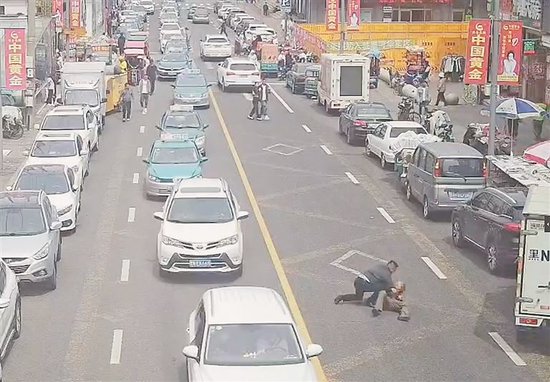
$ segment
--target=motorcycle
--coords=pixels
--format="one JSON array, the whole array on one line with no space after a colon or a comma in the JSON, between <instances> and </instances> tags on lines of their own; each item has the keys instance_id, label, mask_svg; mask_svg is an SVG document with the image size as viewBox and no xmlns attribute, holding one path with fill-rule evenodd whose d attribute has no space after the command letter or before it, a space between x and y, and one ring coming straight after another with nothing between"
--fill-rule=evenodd
<instances>
[{"instance_id":1,"label":"motorcycle","mask_svg":"<svg viewBox=\"0 0 550 382\"><path fill-rule=\"evenodd\" d=\"M414 99L407 97L402 97L400 102L398 105L398 121L415 121L420 122L420 115L413 111L414 105Z\"/></svg>"},{"instance_id":2,"label":"motorcycle","mask_svg":"<svg viewBox=\"0 0 550 382\"><path fill-rule=\"evenodd\" d=\"M442 123L444 124L441 124L435 128L434 134L444 142L453 142L456 140L455 139L452 132L453 128L453 124Z\"/></svg>"},{"instance_id":3,"label":"motorcycle","mask_svg":"<svg viewBox=\"0 0 550 382\"><path fill-rule=\"evenodd\" d=\"M463 137L463 142L474 148L484 155L488 155L489 124L470 123ZM510 136L502 133L497 129L495 137L495 155L510 155L512 148L512 141Z\"/></svg>"},{"instance_id":4,"label":"motorcycle","mask_svg":"<svg viewBox=\"0 0 550 382\"><path fill-rule=\"evenodd\" d=\"M4 114L2 118L3 122L3 138L10 139L19 139L23 136L24 132L23 121L21 110L19 108L11 106L4 106L2 110Z\"/></svg>"}]
</instances>

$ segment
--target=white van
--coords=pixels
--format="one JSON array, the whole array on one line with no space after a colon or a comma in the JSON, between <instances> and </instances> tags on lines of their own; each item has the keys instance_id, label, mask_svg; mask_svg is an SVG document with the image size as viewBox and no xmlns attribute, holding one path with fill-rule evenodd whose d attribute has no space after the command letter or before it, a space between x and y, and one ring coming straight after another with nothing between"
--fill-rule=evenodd
<instances>
[{"instance_id":1,"label":"white van","mask_svg":"<svg viewBox=\"0 0 550 382\"><path fill-rule=\"evenodd\" d=\"M520 237L520 249L517 273L517 284L515 310L515 320L517 339L518 343L527 340L530 333L545 326L550 328L550 202L550 186L544 185L531 187L523 210L524 218L522 224L522 233Z\"/></svg>"}]
</instances>

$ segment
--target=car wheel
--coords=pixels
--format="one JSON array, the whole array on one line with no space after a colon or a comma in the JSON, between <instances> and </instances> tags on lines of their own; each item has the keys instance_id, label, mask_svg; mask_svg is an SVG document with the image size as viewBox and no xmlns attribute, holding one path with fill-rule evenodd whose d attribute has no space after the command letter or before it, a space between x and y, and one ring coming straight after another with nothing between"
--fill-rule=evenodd
<instances>
[{"instance_id":1,"label":"car wheel","mask_svg":"<svg viewBox=\"0 0 550 382\"><path fill-rule=\"evenodd\" d=\"M365 154L367 157L371 157L372 156L372 152L370 148L369 142L367 141L365 141Z\"/></svg>"},{"instance_id":2,"label":"car wheel","mask_svg":"<svg viewBox=\"0 0 550 382\"><path fill-rule=\"evenodd\" d=\"M487 263L489 270L492 274L496 274L500 272L501 266L499 256L495 241L491 239L486 246L486 251L485 249Z\"/></svg>"},{"instance_id":3,"label":"car wheel","mask_svg":"<svg viewBox=\"0 0 550 382\"><path fill-rule=\"evenodd\" d=\"M412 194L412 190L410 184L411 183L407 183L406 188L406 198L408 201L412 201L413 197Z\"/></svg>"},{"instance_id":4,"label":"car wheel","mask_svg":"<svg viewBox=\"0 0 550 382\"><path fill-rule=\"evenodd\" d=\"M353 145L355 140L354 136L354 132L353 128L348 128L346 132L346 141L348 145Z\"/></svg>"},{"instance_id":5,"label":"car wheel","mask_svg":"<svg viewBox=\"0 0 550 382\"><path fill-rule=\"evenodd\" d=\"M381 168L385 169L387 165L387 163L385 159L384 154L381 154L380 158L380 162Z\"/></svg>"},{"instance_id":6,"label":"car wheel","mask_svg":"<svg viewBox=\"0 0 550 382\"><path fill-rule=\"evenodd\" d=\"M452 221L452 240L454 245L459 248L464 246L465 242L464 238L461 224L459 219L455 217Z\"/></svg>"},{"instance_id":7,"label":"car wheel","mask_svg":"<svg viewBox=\"0 0 550 382\"><path fill-rule=\"evenodd\" d=\"M13 325L14 339L18 339L20 337L22 329L22 320L21 305L21 301L19 297L16 302L16 304L13 321L14 321Z\"/></svg>"},{"instance_id":8,"label":"car wheel","mask_svg":"<svg viewBox=\"0 0 550 382\"><path fill-rule=\"evenodd\" d=\"M53 274L48 279L45 283L48 290L55 290L57 287L57 262L54 261L53 272Z\"/></svg>"},{"instance_id":9,"label":"car wheel","mask_svg":"<svg viewBox=\"0 0 550 382\"><path fill-rule=\"evenodd\" d=\"M430 219L432 213L431 210L428 199L425 195L423 201L423 215L424 219Z\"/></svg>"}]
</instances>

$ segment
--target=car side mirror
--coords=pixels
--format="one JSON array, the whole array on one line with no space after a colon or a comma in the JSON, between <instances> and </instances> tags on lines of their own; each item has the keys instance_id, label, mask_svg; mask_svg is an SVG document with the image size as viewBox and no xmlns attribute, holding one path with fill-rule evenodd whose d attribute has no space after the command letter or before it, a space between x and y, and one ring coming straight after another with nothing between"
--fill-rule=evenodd
<instances>
[{"instance_id":1,"label":"car side mirror","mask_svg":"<svg viewBox=\"0 0 550 382\"><path fill-rule=\"evenodd\" d=\"M245 211L241 211L238 213L237 220L243 220L249 217L249 212Z\"/></svg>"},{"instance_id":2,"label":"car side mirror","mask_svg":"<svg viewBox=\"0 0 550 382\"><path fill-rule=\"evenodd\" d=\"M142 159L143 162L147 164L149 164L150 160L149 162L149 159Z\"/></svg>"},{"instance_id":3,"label":"car side mirror","mask_svg":"<svg viewBox=\"0 0 550 382\"><path fill-rule=\"evenodd\" d=\"M307 358L310 358L318 356L323 352L323 348L320 345L316 344L311 344L307 346L306 350L306 354Z\"/></svg>"},{"instance_id":4,"label":"car side mirror","mask_svg":"<svg viewBox=\"0 0 550 382\"><path fill-rule=\"evenodd\" d=\"M198 361L198 347L194 345L188 345L183 348L182 352L185 357L193 359L197 361Z\"/></svg>"},{"instance_id":5,"label":"car side mirror","mask_svg":"<svg viewBox=\"0 0 550 382\"><path fill-rule=\"evenodd\" d=\"M208 128L210 125L207 123L206 122L203 126L204 129Z\"/></svg>"},{"instance_id":6,"label":"car side mirror","mask_svg":"<svg viewBox=\"0 0 550 382\"><path fill-rule=\"evenodd\" d=\"M200 162L203 163L208 161L208 157L201 157Z\"/></svg>"},{"instance_id":7,"label":"car side mirror","mask_svg":"<svg viewBox=\"0 0 550 382\"><path fill-rule=\"evenodd\" d=\"M61 229L62 227L62 223L59 221L55 221L51 223L50 228L52 231Z\"/></svg>"},{"instance_id":8,"label":"car side mirror","mask_svg":"<svg viewBox=\"0 0 550 382\"><path fill-rule=\"evenodd\" d=\"M80 154L81 156L85 156L89 154L88 150L86 149L82 149L81 151L80 149Z\"/></svg>"},{"instance_id":9,"label":"car side mirror","mask_svg":"<svg viewBox=\"0 0 550 382\"><path fill-rule=\"evenodd\" d=\"M30 155L30 150L26 149L28 150L23 150L22 155L25 156L25 157Z\"/></svg>"},{"instance_id":10,"label":"car side mirror","mask_svg":"<svg viewBox=\"0 0 550 382\"><path fill-rule=\"evenodd\" d=\"M155 212L153 215L153 216L155 219L163 221L165 216L163 212Z\"/></svg>"},{"instance_id":11,"label":"car side mirror","mask_svg":"<svg viewBox=\"0 0 550 382\"><path fill-rule=\"evenodd\" d=\"M171 87L174 88L176 87L175 84L171 84Z\"/></svg>"},{"instance_id":12,"label":"car side mirror","mask_svg":"<svg viewBox=\"0 0 550 382\"><path fill-rule=\"evenodd\" d=\"M0 298L0 309L5 309L9 307L10 303L10 299L8 298Z\"/></svg>"}]
</instances>

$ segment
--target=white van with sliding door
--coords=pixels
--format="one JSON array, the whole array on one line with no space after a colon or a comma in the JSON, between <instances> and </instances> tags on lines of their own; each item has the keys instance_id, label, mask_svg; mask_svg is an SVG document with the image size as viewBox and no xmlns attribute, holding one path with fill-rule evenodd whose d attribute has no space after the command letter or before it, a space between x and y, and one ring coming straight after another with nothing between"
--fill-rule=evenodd
<instances>
[{"instance_id":1,"label":"white van with sliding door","mask_svg":"<svg viewBox=\"0 0 550 382\"><path fill-rule=\"evenodd\" d=\"M545 327L550 330L550 189L550 185L531 186L523 211L524 216L520 238L520 248L517 272L517 282L515 312L515 322L518 342L525 342L531 335Z\"/></svg>"}]
</instances>

